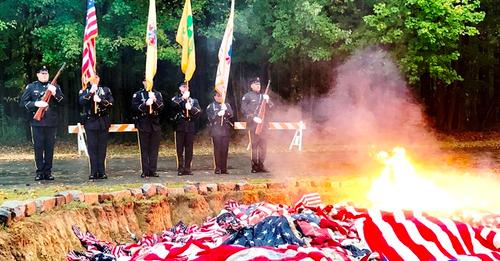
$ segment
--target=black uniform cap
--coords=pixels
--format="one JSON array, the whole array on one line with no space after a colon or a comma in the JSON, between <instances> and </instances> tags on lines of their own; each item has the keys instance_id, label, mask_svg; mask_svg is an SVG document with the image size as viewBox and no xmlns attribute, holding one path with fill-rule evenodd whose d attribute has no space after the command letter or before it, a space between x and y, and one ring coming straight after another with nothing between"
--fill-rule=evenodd
<instances>
[{"instance_id":1,"label":"black uniform cap","mask_svg":"<svg viewBox=\"0 0 500 261\"><path fill-rule=\"evenodd\" d=\"M43 71L48 72L48 70L46 66L45 65L41 67L40 67L37 72L38 73L42 72Z\"/></svg>"},{"instance_id":2,"label":"black uniform cap","mask_svg":"<svg viewBox=\"0 0 500 261\"><path fill-rule=\"evenodd\" d=\"M253 77L249 79L248 84L250 85L254 83L260 83L260 78L258 77Z\"/></svg>"}]
</instances>

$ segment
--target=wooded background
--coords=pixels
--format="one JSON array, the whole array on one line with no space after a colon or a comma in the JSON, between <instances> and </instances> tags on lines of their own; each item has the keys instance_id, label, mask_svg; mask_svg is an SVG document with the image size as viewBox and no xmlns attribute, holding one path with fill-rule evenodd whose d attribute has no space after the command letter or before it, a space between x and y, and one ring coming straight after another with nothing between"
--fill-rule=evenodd
<instances>
[{"instance_id":1,"label":"wooded background","mask_svg":"<svg viewBox=\"0 0 500 261\"><path fill-rule=\"evenodd\" d=\"M422 104L434 127L443 131L486 130L498 127L500 116L500 6L497 0L236 0L235 29L228 101L239 109L239 100L247 90L246 82L249 77L261 76L264 84L271 77L273 94L291 104L299 104L305 115L313 113L313 100L327 93L335 81L335 66L340 64L356 50L370 46L376 46L387 51L394 57L418 101ZM36 80L36 68L47 64L53 77L62 63L66 62L68 66L59 81L66 98L61 115L60 133L65 133L66 125L77 123L79 112L77 96L80 89L82 40L86 11L84 0L3 0L0 5L0 144L7 144L26 141L24 110L18 106L18 100L27 83ZM97 39L97 65L102 84L111 88L116 101L111 116L116 124L131 122L130 104L132 94L141 88L145 65L145 40L148 6L147 0L96 0L99 35ZM218 62L217 54L229 12L230 2L225 0L192 0L195 34L197 68L191 83L193 96L199 99L202 107L210 102ZM158 49L158 69L155 79L155 88L161 91L167 100L174 95L183 76L180 70L180 47L174 40L184 1L157 1Z\"/></svg>"}]
</instances>

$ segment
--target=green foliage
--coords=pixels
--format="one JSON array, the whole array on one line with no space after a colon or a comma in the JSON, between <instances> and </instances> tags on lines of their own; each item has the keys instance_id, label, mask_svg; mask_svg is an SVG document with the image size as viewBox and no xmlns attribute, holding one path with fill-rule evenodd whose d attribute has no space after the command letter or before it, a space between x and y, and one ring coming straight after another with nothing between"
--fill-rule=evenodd
<instances>
[{"instance_id":1,"label":"green foliage","mask_svg":"<svg viewBox=\"0 0 500 261\"><path fill-rule=\"evenodd\" d=\"M15 119L10 117L5 114L4 106L0 104L0 144L7 145L12 145L22 143L25 139L25 132L23 128L22 121L21 119Z\"/></svg>"},{"instance_id":2,"label":"green foliage","mask_svg":"<svg viewBox=\"0 0 500 261\"><path fill-rule=\"evenodd\" d=\"M274 2L262 0L251 0L247 9L241 14L243 22L238 30L247 35L262 46L260 47L265 49L270 62L299 59L300 58L314 61L327 60L331 58L335 50L333 46L348 40L350 32L341 28L328 16L324 6L329 2L322 0L294 1L278 1Z\"/></svg>"},{"instance_id":3,"label":"green foliage","mask_svg":"<svg viewBox=\"0 0 500 261\"><path fill-rule=\"evenodd\" d=\"M466 100L467 104L478 104L483 97L493 97L495 81L492 76L497 72L500 26L497 0L302 0L236 0L235 27L231 78L241 80L250 75L268 70L281 85L277 88L282 96L292 101L301 99L306 94L323 93L330 87L332 64L341 63L344 58L361 46L377 44L391 51L411 83L420 83L421 76L430 76L432 83L451 84L463 79L470 90L467 94L476 97ZM43 63L52 68L58 68L64 60L69 67L63 77L67 90L79 89L83 30L85 21L85 0L2 0L0 4L0 98L3 106L15 100L33 77L35 68ZM146 45L145 35L148 11L148 0L96 0L99 34L97 41L97 68L109 75L113 87L119 89L116 102L121 106L129 103L127 95L135 88L144 69ZM198 0L192 2L198 61L195 80L202 85L213 80L217 63L217 52L229 14L230 0ZM168 75L158 72L156 82L167 92L175 91L173 84L181 78L180 70L171 70L178 67L180 60L180 46L174 41L184 1L156 1L158 33L158 57L160 66L170 70ZM116 119L127 120L127 111L115 109ZM211 87L204 87L198 96L203 98ZM487 95L480 92L486 85ZM77 113L65 111L70 116ZM13 117L17 112L8 111ZM75 101L69 95L67 101Z\"/></svg>"},{"instance_id":4,"label":"green foliage","mask_svg":"<svg viewBox=\"0 0 500 261\"><path fill-rule=\"evenodd\" d=\"M411 0L405 1L392 0L377 4L374 8L374 14L365 16L364 20L368 26L375 33L369 37L375 36L378 43L390 45L403 68L412 83L418 82L423 73L429 73L432 77L449 84L462 78L453 67L453 62L458 60L460 56L459 48L461 37L478 35L478 31L475 26L484 19L485 13L477 11L480 4L480 0Z\"/></svg>"}]
</instances>

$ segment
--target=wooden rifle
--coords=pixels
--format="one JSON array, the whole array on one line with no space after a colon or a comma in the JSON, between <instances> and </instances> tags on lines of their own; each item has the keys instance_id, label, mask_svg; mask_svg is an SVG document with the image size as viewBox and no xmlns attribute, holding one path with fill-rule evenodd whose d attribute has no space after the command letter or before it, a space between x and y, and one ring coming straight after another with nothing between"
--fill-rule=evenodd
<instances>
[{"instance_id":1,"label":"wooden rifle","mask_svg":"<svg viewBox=\"0 0 500 261\"><path fill-rule=\"evenodd\" d=\"M258 135L262 132L263 125L266 112L266 107L267 103L265 99L262 99L259 109L258 117L262 120L260 124L259 122L256 127L255 134ZM269 80L265 90L264 95L268 95L271 80Z\"/></svg>"},{"instance_id":2,"label":"wooden rifle","mask_svg":"<svg viewBox=\"0 0 500 261\"><path fill-rule=\"evenodd\" d=\"M45 113L48 108L48 106L46 107L39 107L36 112L33 118L34 119L38 121L40 121L43 117ZM50 84L55 86L55 85L57 82L57 80L63 70L64 70L66 63L63 63L63 64L53 79ZM47 102L48 104L52 95L51 92L47 89L44 94L44 95L41 100Z\"/></svg>"}]
</instances>

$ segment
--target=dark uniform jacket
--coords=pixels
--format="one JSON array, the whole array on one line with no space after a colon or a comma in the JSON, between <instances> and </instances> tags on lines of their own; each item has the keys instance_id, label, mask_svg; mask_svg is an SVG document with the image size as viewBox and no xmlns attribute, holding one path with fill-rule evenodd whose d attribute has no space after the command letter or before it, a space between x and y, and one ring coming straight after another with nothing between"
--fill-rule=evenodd
<instances>
[{"instance_id":1,"label":"dark uniform jacket","mask_svg":"<svg viewBox=\"0 0 500 261\"><path fill-rule=\"evenodd\" d=\"M198 100L193 98L189 98L188 101L192 103L192 107L188 114L185 108L186 101L182 99L182 95L178 94L172 98L173 109L175 114L174 118L176 126L176 131L191 132L195 132L195 125L194 120L201 114L201 109L199 105Z\"/></svg>"},{"instance_id":2,"label":"dark uniform jacket","mask_svg":"<svg viewBox=\"0 0 500 261\"><path fill-rule=\"evenodd\" d=\"M263 94L254 92L255 91L248 91L242 98L242 102L241 109L247 123L247 128L250 129L255 129L256 125L257 125L253 120L254 117L258 117L261 103L262 105L263 98ZM266 105L269 108L273 106L272 102L270 102ZM266 122L268 117L267 117L262 121Z\"/></svg>"},{"instance_id":3,"label":"dark uniform jacket","mask_svg":"<svg viewBox=\"0 0 500 261\"><path fill-rule=\"evenodd\" d=\"M109 111L114 101L111 91L108 87L99 87L95 94L90 93L90 87L85 90L80 90L79 95L79 102L83 108L81 116L84 125L86 129L91 130L101 130L108 129L110 126ZM93 95L97 95L101 98L100 102L96 104L93 99ZM95 107L97 104L97 110Z\"/></svg>"},{"instance_id":4,"label":"dark uniform jacket","mask_svg":"<svg viewBox=\"0 0 500 261\"><path fill-rule=\"evenodd\" d=\"M231 107L229 103L225 103L227 108L222 121L222 126L221 123L221 116L218 115L218 113L221 109L221 104L217 102L212 102L207 108L207 114L209 122L209 132L211 137L218 136L230 136L231 132L232 124L230 120L233 116L233 112Z\"/></svg>"},{"instance_id":5,"label":"dark uniform jacket","mask_svg":"<svg viewBox=\"0 0 500 261\"><path fill-rule=\"evenodd\" d=\"M132 109L138 114L134 117L135 121L135 127L141 131L148 132L156 132L161 131L159 116L160 111L164 108L164 104L162 96L159 91L153 90L156 98L156 101L150 106L146 105L146 101L148 100L149 96L148 92L144 89L140 89L142 90L135 92L132 99ZM153 110L150 111L151 106Z\"/></svg>"},{"instance_id":6,"label":"dark uniform jacket","mask_svg":"<svg viewBox=\"0 0 500 261\"><path fill-rule=\"evenodd\" d=\"M58 105L62 103L63 97L62 91L58 85L56 85L56 92L55 96L51 97L49 102L49 106L46 111L43 118L39 121L32 119L38 109L39 108L35 106L35 102L41 100L47 90L48 83L42 83L36 80L35 82L28 84L21 98L20 105L24 107L30 112L31 120L31 126L41 126L52 127L56 126L58 122L57 117L57 111Z\"/></svg>"}]
</instances>

